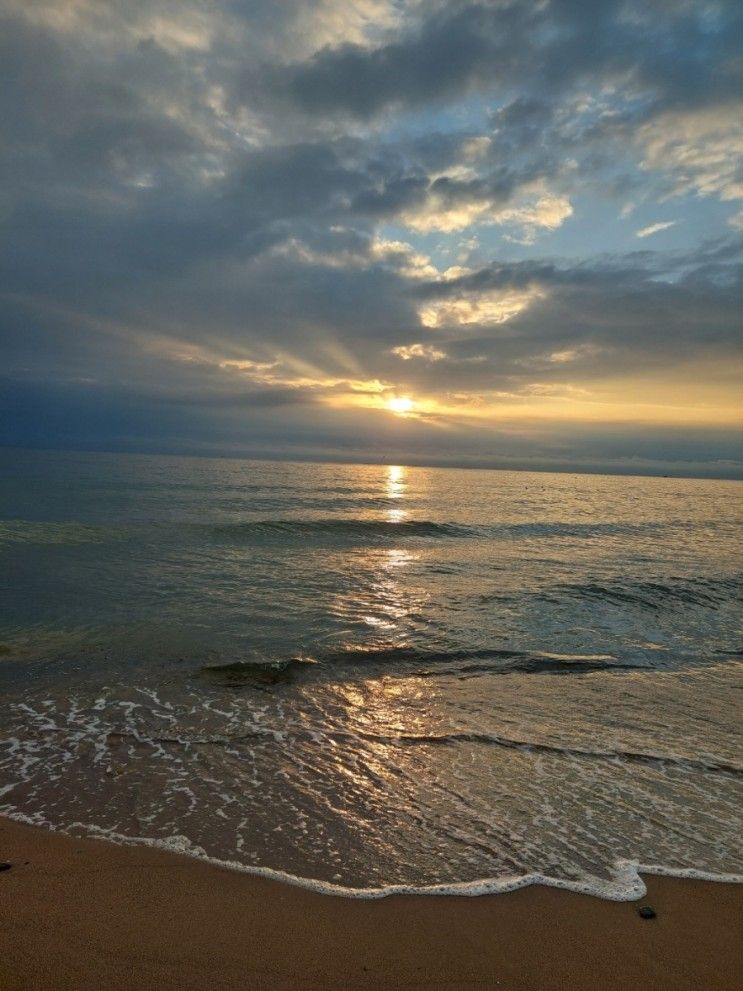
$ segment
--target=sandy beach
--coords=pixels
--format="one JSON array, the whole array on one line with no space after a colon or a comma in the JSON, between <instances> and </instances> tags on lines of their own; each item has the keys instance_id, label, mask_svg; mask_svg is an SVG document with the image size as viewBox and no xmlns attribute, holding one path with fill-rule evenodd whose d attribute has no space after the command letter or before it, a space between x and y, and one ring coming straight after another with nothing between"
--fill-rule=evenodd
<instances>
[{"instance_id":1,"label":"sandy beach","mask_svg":"<svg viewBox=\"0 0 743 991\"><path fill-rule=\"evenodd\" d=\"M349 900L222 869L161 851L72 838L0 819L0 858L13 866L0 874L0 986L6 991L73 989L202 989L501 988L528 991L637 988L674 991L733 991L741 986L743 968L743 886L655 877L647 877L648 895L639 903L615 903L543 887L484 897L396 896L377 901ZM637 909L648 902L657 911L656 919L642 920Z\"/></svg>"}]
</instances>

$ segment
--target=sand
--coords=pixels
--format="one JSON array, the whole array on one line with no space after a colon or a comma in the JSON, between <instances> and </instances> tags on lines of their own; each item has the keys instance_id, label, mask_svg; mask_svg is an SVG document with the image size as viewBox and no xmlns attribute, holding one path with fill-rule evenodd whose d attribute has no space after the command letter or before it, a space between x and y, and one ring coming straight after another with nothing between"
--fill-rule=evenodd
<instances>
[{"instance_id":1,"label":"sand","mask_svg":"<svg viewBox=\"0 0 743 991\"><path fill-rule=\"evenodd\" d=\"M647 877L648 895L640 903L615 903L543 887L531 887L507 894L477 897L396 896L376 901L344 899L220 868L158 850L71 838L0 819L0 861L11 861L13 868L0 874L0 988L91 991L197 989L472 989L545 989L675 991L738 991L743 985L743 885ZM637 907L648 902L656 909L657 919L641 920Z\"/></svg>"}]
</instances>

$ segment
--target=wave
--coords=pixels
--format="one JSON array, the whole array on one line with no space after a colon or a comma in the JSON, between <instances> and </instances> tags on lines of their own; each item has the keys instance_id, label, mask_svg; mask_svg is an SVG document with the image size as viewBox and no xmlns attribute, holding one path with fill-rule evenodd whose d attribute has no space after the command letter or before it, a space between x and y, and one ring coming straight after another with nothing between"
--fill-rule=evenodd
<instances>
[{"instance_id":1,"label":"wave","mask_svg":"<svg viewBox=\"0 0 743 991\"><path fill-rule=\"evenodd\" d=\"M385 665L400 664L413 664L417 666L449 664L461 665L456 669L463 673L482 671L506 673L517 672L536 673L581 671L585 672L621 668L644 668L645 664L621 660L609 654L595 654L585 655L538 652L533 653L495 648L432 650L410 647L370 648L349 649L327 653L321 659L328 663L365 664L381 663Z\"/></svg>"},{"instance_id":2,"label":"wave","mask_svg":"<svg viewBox=\"0 0 743 991\"><path fill-rule=\"evenodd\" d=\"M648 668L647 663L617 659L611 655L565 655L550 653L529 653L493 648L474 649L430 650L411 647L373 648L356 648L281 658L250 658L202 666L199 671L202 676L213 679L229 687L245 685L275 685L290 681L306 667L318 665L321 672L331 668L335 675L339 668L361 671L367 676L371 666L379 666L407 676L431 677L447 673L466 678L478 674L544 673L563 674L615 670L635 670ZM450 671L441 671L449 665Z\"/></svg>"},{"instance_id":3,"label":"wave","mask_svg":"<svg viewBox=\"0 0 743 991\"><path fill-rule=\"evenodd\" d=\"M70 544L101 543L122 535L124 528L117 525L107 525L76 522L54 522L15 520L0 520L0 546L18 543L25 544Z\"/></svg>"},{"instance_id":4,"label":"wave","mask_svg":"<svg viewBox=\"0 0 743 991\"><path fill-rule=\"evenodd\" d=\"M462 732L447 734L403 734L391 736L372 734L361 734L364 739L384 743L448 745L459 743L476 743L523 751L529 753L542 753L593 760L605 760L654 765L710 773L717 773L743 777L743 765L723 760L701 759L629 750L593 750L525 740L518 740L487 734Z\"/></svg>"},{"instance_id":5,"label":"wave","mask_svg":"<svg viewBox=\"0 0 743 991\"><path fill-rule=\"evenodd\" d=\"M228 539L259 537L324 537L399 538L407 536L433 538L471 536L475 528L453 523L443 523L426 520L408 520L392 521L373 519L331 517L313 520L297 519L268 519L220 525L213 528L214 535Z\"/></svg>"},{"instance_id":6,"label":"wave","mask_svg":"<svg viewBox=\"0 0 743 991\"><path fill-rule=\"evenodd\" d=\"M519 524L495 524L490 528L496 531L521 536L549 536L582 537L636 535L656 531L663 528L663 524L651 522L643 523L592 523L588 524L561 522L536 522Z\"/></svg>"},{"instance_id":7,"label":"wave","mask_svg":"<svg viewBox=\"0 0 743 991\"><path fill-rule=\"evenodd\" d=\"M318 680L352 680L356 678L393 677L432 679L447 677L462 681L473 678L518 675L547 675L551 677L566 677L606 673L616 675L695 668L740 662L742 649L712 650L704 655L678 652L639 651L623 656L608 654L563 654L548 652L529 652L494 648L434 650L411 647L390 647L368 648L361 647L278 658L255 657L203 665L194 674L227 689L276 688L303 678Z\"/></svg>"},{"instance_id":8,"label":"wave","mask_svg":"<svg viewBox=\"0 0 743 991\"><path fill-rule=\"evenodd\" d=\"M356 518L329 517L320 519L264 519L212 526L213 535L223 539L248 539L256 537L290 538L295 537L317 537L380 539L400 539L405 537L438 538L500 538L567 537L588 538L606 536L635 535L658 529L659 524L635 524L601 523L585 524L562 522L506 523L469 524L458 522L442 522L430 520L388 520Z\"/></svg>"},{"instance_id":9,"label":"wave","mask_svg":"<svg viewBox=\"0 0 743 991\"><path fill-rule=\"evenodd\" d=\"M653 864L644 864L637 860L619 859L614 864L609 878L587 875L580 879L565 879L535 872L496 878L480 878L475 880L422 885L397 884L369 887L354 887L292 874L277 868L251 865L209 855L205 850L181 834L163 838L147 837L133 837L89 823L76 822L64 829L44 819L27 816L14 810L3 809L2 814L13 820L67 835L79 836L81 832L90 838L127 846L145 846L176 855L189 857L219 867L306 889L316 893L362 900L377 900L394 895L452 896L472 897L505 893L533 885L539 885L590 895L611 901L624 902L636 901L645 896L648 890L641 875L663 876L723 883L743 883L743 873L718 873L692 868L682 868Z\"/></svg>"},{"instance_id":10,"label":"wave","mask_svg":"<svg viewBox=\"0 0 743 991\"><path fill-rule=\"evenodd\" d=\"M555 591L579 598L597 600L621 607L630 606L653 610L658 610L665 607L674 607L691 605L716 610L724 602L743 600L743 576L722 577L670 577L664 581L650 580L591 582L561 585L546 594L552 599Z\"/></svg>"},{"instance_id":11,"label":"wave","mask_svg":"<svg viewBox=\"0 0 743 991\"><path fill-rule=\"evenodd\" d=\"M232 543L247 543L254 541L324 540L355 542L400 541L408 538L430 540L447 539L515 540L568 538L589 540L595 538L637 536L662 529L664 525L656 523L586 523L534 521L529 523L440 521L428 519L384 519L359 516L329 516L318 518L266 518L223 523L191 521L176 523L168 521L138 521L109 523L47 522L20 520L0 520L0 546L15 544L73 544L131 540L143 545L150 541L180 542L187 538ZM382 509L389 504L384 499L368 502L368 509L375 505ZM324 504L315 500L307 504L310 508L324 509Z\"/></svg>"},{"instance_id":12,"label":"wave","mask_svg":"<svg viewBox=\"0 0 743 991\"><path fill-rule=\"evenodd\" d=\"M743 777L743 765L720 758L701 758L626 749L589 749L561 744L519 739L478 732L457 732L434 734L396 733L392 734L358 731L353 733L335 730L323 732L323 738L335 744L363 741L389 746L450 746L460 744L475 744L521 751L528 754L542 754L595 761L606 761L657 766L687 771ZM199 736L171 735L143 736L127 731L108 731L105 740L127 740L144 745L163 745L185 747L233 747L264 738L284 741L289 736L298 739L306 735L316 740L316 733L288 723L280 732L268 727L255 727L237 735L215 735Z\"/></svg>"},{"instance_id":13,"label":"wave","mask_svg":"<svg viewBox=\"0 0 743 991\"><path fill-rule=\"evenodd\" d=\"M200 670L200 675L214 679L226 686L232 687L250 683L256 684L273 685L291 681L296 668L317 663L312 657L288 657L280 659L271 659L265 658L233 661L221 664L203 665Z\"/></svg>"}]
</instances>

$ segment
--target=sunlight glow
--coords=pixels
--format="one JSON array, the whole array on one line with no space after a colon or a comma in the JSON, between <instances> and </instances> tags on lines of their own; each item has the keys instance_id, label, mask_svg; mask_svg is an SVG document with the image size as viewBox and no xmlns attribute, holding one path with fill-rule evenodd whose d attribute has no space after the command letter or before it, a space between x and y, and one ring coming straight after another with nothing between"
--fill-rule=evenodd
<instances>
[{"instance_id":1,"label":"sunlight glow","mask_svg":"<svg viewBox=\"0 0 743 991\"><path fill-rule=\"evenodd\" d=\"M387 408L398 415L405 415L411 412L414 408L415 404L413 400L408 397L394 397L387 400Z\"/></svg>"}]
</instances>

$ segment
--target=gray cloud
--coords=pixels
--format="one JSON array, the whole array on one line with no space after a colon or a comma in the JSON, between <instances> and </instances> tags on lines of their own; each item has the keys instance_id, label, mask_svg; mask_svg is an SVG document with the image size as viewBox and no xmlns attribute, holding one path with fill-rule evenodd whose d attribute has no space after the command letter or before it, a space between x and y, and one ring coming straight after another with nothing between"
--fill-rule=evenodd
<instances>
[{"instance_id":1,"label":"gray cloud","mask_svg":"<svg viewBox=\"0 0 743 991\"><path fill-rule=\"evenodd\" d=\"M636 98L657 100L668 104L737 95L736 67L743 24L738 4L721 3L705 8L681 0L653 5L598 0L588 5L578 0L561 0L555 3L436 3L420 5L421 19L405 37L374 46L351 44L323 48L307 61L287 68L284 81L293 99L306 111L321 113L340 111L366 118L391 106L424 104L459 97L474 86L513 85L546 95L598 80L626 81ZM524 109L536 106L533 96L515 100L523 123ZM709 73L710 65L717 65L719 72Z\"/></svg>"}]
</instances>

